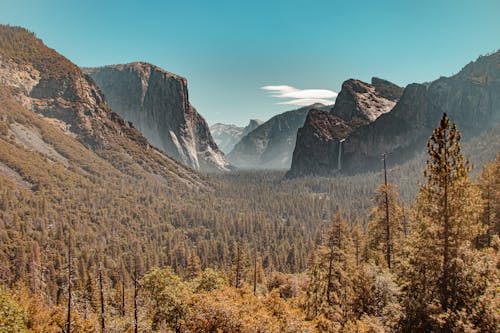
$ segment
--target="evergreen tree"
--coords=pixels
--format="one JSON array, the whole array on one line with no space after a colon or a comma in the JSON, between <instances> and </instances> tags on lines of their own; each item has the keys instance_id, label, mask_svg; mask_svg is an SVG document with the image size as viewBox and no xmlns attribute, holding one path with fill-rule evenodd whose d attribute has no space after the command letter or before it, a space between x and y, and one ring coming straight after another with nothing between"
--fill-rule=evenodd
<instances>
[{"instance_id":1,"label":"evergreen tree","mask_svg":"<svg viewBox=\"0 0 500 333\"><path fill-rule=\"evenodd\" d=\"M483 200L483 212L481 216L481 221L484 228L484 233L478 237L476 243L477 247L492 246L492 239L495 234L498 234L499 216L497 216L495 209L499 204L500 200L499 195L500 195L499 188L500 181L497 179L500 175L498 171L500 163L500 154L496 161L485 164L479 175L478 184L481 191L481 196Z\"/></svg>"},{"instance_id":2,"label":"evergreen tree","mask_svg":"<svg viewBox=\"0 0 500 333\"><path fill-rule=\"evenodd\" d=\"M372 210L370 215L371 219L368 228L368 256L379 265L385 264L387 268L391 268L391 264L398 260L396 257L399 250L398 243L403 236L402 211L395 184L382 184L377 187L373 200L375 206Z\"/></svg>"},{"instance_id":3,"label":"evergreen tree","mask_svg":"<svg viewBox=\"0 0 500 333\"><path fill-rule=\"evenodd\" d=\"M481 211L481 201L477 190L468 178L468 173L471 169L468 162L461 153L460 135L455 125L444 114L429 140L427 145L429 158L425 172L426 181L421 187L416 204L417 216L417 227L415 231L407 286L405 331L413 332L447 330L449 324L442 315L451 312L459 312L464 305L458 287L459 276L464 267L459 258L462 252L469 246L470 242L478 233L478 218Z\"/></svg>"},{"instance_id":4,"label":"evergreen tree","mask_svg":"<svg viewBox=\"0 0 500 333\"><path fill-rule=\"evenodd\" d=\"M309 272L309 284L307 289L306 302L307 313L309 317L313 317L322 315L331 321L335 327L343 327L351 313L352 283L351 279L353 263L353 246L349 230L340 210L337 210L327 235L326 243L318 248L317 253L317 257L312 260Z\"/></svg>"}]
</instances>

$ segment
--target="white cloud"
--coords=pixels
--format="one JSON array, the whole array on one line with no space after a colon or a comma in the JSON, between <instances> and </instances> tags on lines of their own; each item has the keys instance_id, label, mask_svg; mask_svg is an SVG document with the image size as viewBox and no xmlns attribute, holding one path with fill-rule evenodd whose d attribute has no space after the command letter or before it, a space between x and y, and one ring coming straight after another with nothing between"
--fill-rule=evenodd
<instances>
[{"instance_id":1,"label":"white cloud","mask_svg":"<svg viewBox=\"0 0 500 333\"><path fill-rule=\"evenodd\" d=\"M334 104L334 101L326 99L305 98L301 99L294 99L287 101L279 102L275 104L284 105L289 105L306 106L311 105L316 103L320 103L326 105L330 105Z\"/></svg>"},{"instance_id":2,"label":"white cloud","mask_svg":"<svg viewBox=\"0 0 500 333\"><path fill-rule=\"evenodd\" d=\"M334 104L334 100L337 96L337 93L335 91L324 89L298 89L294 87L286 85L270 85L261 87L262 90L268 91L270 96L274 98L287 99L287 101L277 102L276 104L292 105L305 106L310 105L316 103L320 103L328 105Z\"/></svg>"}]
</instances>

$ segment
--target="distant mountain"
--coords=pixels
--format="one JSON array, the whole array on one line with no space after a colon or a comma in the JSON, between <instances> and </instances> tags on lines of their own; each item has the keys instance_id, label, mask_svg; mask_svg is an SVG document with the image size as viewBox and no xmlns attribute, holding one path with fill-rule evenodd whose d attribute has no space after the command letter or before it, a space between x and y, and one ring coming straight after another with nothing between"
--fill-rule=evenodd
<instances>
[{"instance_id":1,"label":"distant mountain","mask_svg":"<svg viewBox=\"0 0 500 333\"><path fill-rule=\"evenodd\" d=\"M132 123L155 146L174 157L179 161L197 170L210 171L224 171L229 169L229 164L224 155L217 146L211 135L206 121L189 102L187 80L180 76L168 72L154 65L138 62L126 64L82 69L91 76L104 94L107 101L113 110Z\"/></svg>"},{"instance_id":2,"label":"distant mountain","mask_svg":"<svg viewBox=\"0 0 500 333\"><path fill-rule=\"evenodd\" d=\"M162 184L172 189L177 187L206 188L206 182L190 169L179 163L166 154L152 147L142 134L108 106L101 92L90 77L84 75L78 67L60 54L44 45L34 34L22 28L0 25L0 117L4 135L0 140L0 174L16 182L37 190L41 188L67 187L71 183L78 184L95 180L96 175L103 187L122 182L132 183L132 179L140 179L151 184Z\"/></svg>"},{"instance_id":3,"label":"distant mountain","mask_svg":"<svg viewBox=\"0 0 500 333\"><path fill-rule=\"evenodd\" d=\"M486 130L490 129L500 122L500 51L493 54L481 57L465 66L458 74L450 77L442 77L430 83L422 84L411 84L406 87L400 99L389 112L384 112L373 121L361 125L346 132L331 125L316 126L315 115L311 114L311 119L299 132L291 169L288 174L289 177L308 175L332 175L338 173L340 165L342 173L350 174L374 170L380 167L380 158L383 153L389 154L393 163L401 163L413 157L424 149L426 141L436 126L443 113L447 113L452 121L456 123L465 140L469 139ZM376 105L384 105L378 101L368 97L365 101L369 109ZM391 92L395 89L385 87L382 91ZM384 110L390 109L390 104L386 104ZM337 115L334 108L331 115ZM338 115L345 116L344 112Z\"/></svg>"},{"instance_id":4,"label":"distant mountain","mask_svg":"<svg viewBox=\"0 0 500 333\"><path fill-rule=\"evenodd\" d=\"M293 150L295 143L298 128L302 126L309 110L314 108L327 110L331 107L320 104L315 104L313 105L290 111L277 115L273 117L246 135L237 143L232 151L228 154L228 158L232 164L239 168L254 169L286 169L290 167Z\"/></svg>"},{"instance_id":5,"label":"distant mountain","mask_svg":"<svg viewBox=\"0 0 500 333\"><path fill-rule=\"evenodd\" d=\"M243 136L245 136L263 123L263 121L256 119L251 119L246 127L241 127L231 124L216 123L209 128L213 137L219 148L226 154L230 152Z\"/></svg>"}]
</instances>

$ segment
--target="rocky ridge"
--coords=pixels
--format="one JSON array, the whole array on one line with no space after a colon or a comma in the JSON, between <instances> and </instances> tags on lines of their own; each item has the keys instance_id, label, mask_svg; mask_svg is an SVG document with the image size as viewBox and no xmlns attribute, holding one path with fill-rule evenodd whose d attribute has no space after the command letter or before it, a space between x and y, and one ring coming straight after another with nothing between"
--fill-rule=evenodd
<instances>
[{"instance_id":1,"label":"rocky ridge","mask_svg":"<svg viewBox=\"0 0 500 333\"><path fill-rule=\"evenodd\" d=\"M342 162L342 173L351 174L380 169L380 156L386 152L390 165L399 164L411 158L425 149L425 143L443 113L447 113L451 120L456 123L465 140L470 139L486 130L490 129L500 122L500 50L486 56L482 56L467 65L458 73L450 77L442 77L430 83L420 84L416 83L408 85L392 110L381 115L373 122L355 128L343 139L341 156ZM292 177L307 175L332 175L338 173L338 163L334 157L325 159L321 152L325 150L324 145L330 146L328 152L338 157L339 140L333 139L317 145L315 136L304 134L298 140L291 169L287 176ZM315 165L323 166L317 169Z\"/></svg>"},{"instance_id":2,"label":"rocky ridge","mask_svg":"<svg viewBox=\"0 0 500 333\"><path fill-rule=\"evenodd\" d=\"M219 148L226 154L228 154L240 140L244 136L251 132L263 123L263 121L256 119L251 119L248 125L244 127L240 127L236 125L230 124L217 123L210 126L210 130L213 137Z\"/></svg>"}]
</instances>

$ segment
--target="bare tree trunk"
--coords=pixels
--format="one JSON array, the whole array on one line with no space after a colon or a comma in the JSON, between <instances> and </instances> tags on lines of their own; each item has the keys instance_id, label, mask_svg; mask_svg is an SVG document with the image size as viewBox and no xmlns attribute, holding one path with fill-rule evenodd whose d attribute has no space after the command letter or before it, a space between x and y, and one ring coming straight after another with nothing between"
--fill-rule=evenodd
<instances>
[{"instance_id":1,"label":"bare tree trunk","mask_svg":"<svg viewBox=\"0 0 500 333\"><path fill-rule=\"evenodd\" d=\"M326 291L326 298L329 305L330 303L330 292L332 281L333 270L334 250L333 242L330 242L330 247L329 264L327 280Z\"/></svg>"},{"instance_id":2,"label":"bare tree trunk","mask_svg":"<svg viewBox=\"0 0 500 333\"><path fill-rule=\"evenodd\" d=\"M238 243L237 250L237 259L236 264L235 281L235 288L239 288L240 286L240 278L241 280L240 271L240 251L240 247Z\"/></svg>"},{"instance_id":3,"label":"bare tree trunk","mask_svg":"<svg viewBox=\"0 0 500 333\"><path fill-rule=\"evenodd\" d=\"M253 294L256 295L257 277L257 253L255 249L254 250L254 264L253 281Z\"/></svg>"},{"instance_id":4,"label":"bare tree trunk","mask_svg":"<svg viewBox=\"0 0 500 333\"><path fill-rule=\"evenodd\" d=\"M121 270L122 280L122 289L121 291L122 295L121 314L123 318L126 315L125 310L125 273L123 265L122 267L122 272Z\"/></svg>"},{"instance_id":5,"label":"bare tree trunk","mask_svg":"<svg viewBox=\"0 0 500 333\"><path fill-rule=\"evenodd\" d=\"M134 313L134 333L138 333L138 320L137 301L137 267L135 267L134 278L134 295L133 299Z\"/></svg>"},{"instance_id":6,"label":"bare tree trunk","mask_svg":"<svg viewBox=\"0 0 500 333\"><path fill-rule=\"evenodd\" d=\"M406 217L405 210L405 206L403 203L402 208L403 220L403 233L405 237L405 239L408 235L408 229Z\"/></svg>"},{"instance_id":7,"label":"bare tree trunk","mask_svg":"<svg viewBox=\"0 0 500 333\"><path fill-rule=\"evenodd\" d=\"M66 333L70 333L71 329L71 285L72 273L71 275L72 268L71 261L72 263L71 252L71 235L69 231L68 232L68 243L67 247L68 267L68 273L67 271L68 279L68 292L67 313L67 317L65 327L65 331Z\"/></svg>"},{"instance_id":8,"label":"bare tree trunk","mask_svg":"<svg viewBox=\"0 0 500 333\"><path fill-rule=\"evenodd\" d=\"M441 304L446 312L448 305L448 298L449 276L449 246L450 248L449 239L449 223L448 200L448 175L449 171L447 167L448 159L448 153L447 132L445 132L444 153L445 172L444 183L444 198L443 196L444 204L443 212L444 220L444 232L443 265L442 287Z\"/></svg>"},{"instance_id":9,"label":"bare tree trunk","mask_svg":"<svg viewBox=\"0 0 500 333\"><path fill-rule=\"evenodd\" d=\"M100 293L101 313L101 318L100 322L101 326L101 332L104 333L105 329L105 318L104 299L103 290L102 275L102 271L100 266L99 268L99 285Z\"/></svg>"},{"instance_id":10,"label":"bare tree trunk","mask_svg":"<svg viewBox=\"0 0 500 333\"><path fill-rule=\"evenodd\" d=\"M387 263L389 270L391 267L391 241L390 226L389 209L388 188L387 180L386 159L386 154L383 155L384 169L384 173L385 195L385 200L386 222L386 257Z\"/></svg>"}]
</instances>

